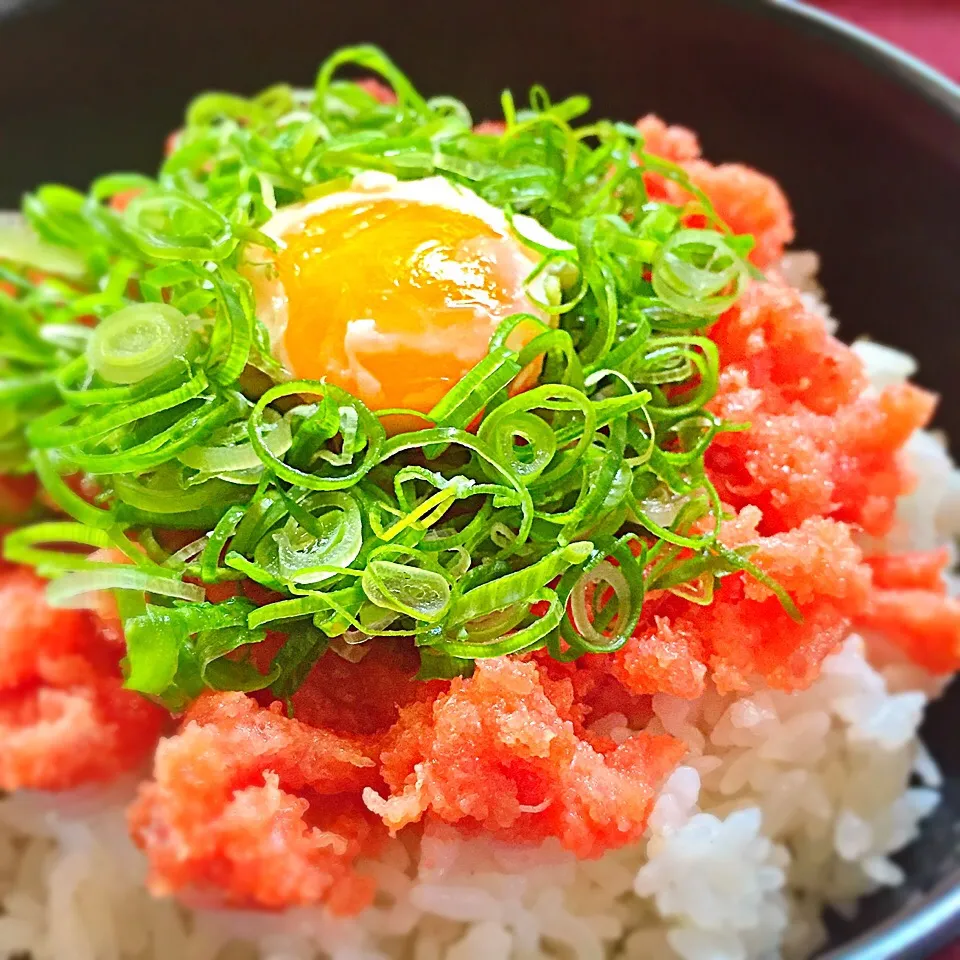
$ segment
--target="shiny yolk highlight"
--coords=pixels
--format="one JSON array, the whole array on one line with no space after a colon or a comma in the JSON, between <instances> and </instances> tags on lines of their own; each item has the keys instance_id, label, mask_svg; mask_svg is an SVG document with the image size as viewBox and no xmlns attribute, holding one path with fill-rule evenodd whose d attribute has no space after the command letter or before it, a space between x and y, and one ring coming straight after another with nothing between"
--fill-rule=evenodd
<instances>
[{"instance_id":1,"label":"shiny yolk highlight","mask_svg":"<svg viewBox=\"0 0 960 960\"><path fill-rule=\"evenodd\" d=\"M281 352L296 377L327 380L355 394L374 410L401 407L427 413L485 354L500 320L516 312L536 312L524 293L523 282L535 263L535 257L509 236L502 235L480 218L446 207L393 198L383 198L330 208L307 219L296 232L286 233L276 264L286 303L286 322ZM424 426L423 421L410 417L391 419L391 431Z\"/></svg>"}]
</instances>

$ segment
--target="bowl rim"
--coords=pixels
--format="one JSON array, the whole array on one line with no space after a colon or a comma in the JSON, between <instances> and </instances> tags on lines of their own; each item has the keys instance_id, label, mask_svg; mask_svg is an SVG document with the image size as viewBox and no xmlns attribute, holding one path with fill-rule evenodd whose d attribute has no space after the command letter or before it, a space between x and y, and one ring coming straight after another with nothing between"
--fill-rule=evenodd
<instances>
[{"instance_id":1,"label":"bowl rim","mask_svg":"<svg viewBox=\"0 0 960 960\"><path fill-rule=\"evenodd\" d=\"M931 104L939 108L951 119L960 124L960 84L938 69L896 44L838 15L831 13L802 0L764 0L758 5L755 0L731 0L738 5L765 12L813 35L823 41L837 45L854 55L872 69L896 79Z\"/></svg>"},{"instance_id":2,"label":"bowl rim","mask_svg":"<svg viewBox=\"0 0 960 960\"><path fill-rule=\"evenodd\" d=\"M848 20L799 0L721 0L754 16L765 16L810 35L820 42L838 47L859 60L872 70L894 80L932 106L960 129L960 85L942 72L899 46ZM960 872L959 868L916 900L848 943L819 955L820 960L923 960L960 938ZM0 7L0 21L51 9L51 0L14 0Z\"/></svg>"},{"instance_id":3,"label":"bowl rim","mask_svg":"<svg viewBox=\"0 0 960 960\"><path fill-rule=\"evenodd\" d=\"M793 29L802 30L822 42L837 46L858 59L869 68L894 80L923 99L960 127L960 85L940 71L902 48L843 18L798 0L725 0L739 7L777 19ZM874 927L847 943L821 954L819 960L923 960L960 939L960 869L949 874L930 890Z\"/></svg>"}]
</instances>

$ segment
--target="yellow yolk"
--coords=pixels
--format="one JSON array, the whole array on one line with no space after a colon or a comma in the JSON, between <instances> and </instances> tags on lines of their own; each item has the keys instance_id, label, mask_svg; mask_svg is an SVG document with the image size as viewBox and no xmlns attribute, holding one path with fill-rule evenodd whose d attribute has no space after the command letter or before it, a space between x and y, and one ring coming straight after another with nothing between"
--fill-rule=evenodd
<instances>
[{"instance_id":1,"label":"yellow yolk","mask_svg":"<svg viewBox=\"0 0 960 960\"><path fill-rule=\"evenodd\" d=\"M486 354L490 340L502 318L518 312L539 313L524 293L524 281L538 257L476 215L446 206L380 195L326 208L310 216L282 235L281 250L275 259L285 316L279 351L292 374L298 378L325 379L361 398L373 411L402 407L426 413ZM417 417L391 418L390 432L427 425ZM533 330L518 328L515 347L529 340Z\"/></svg>"}]
</instances>

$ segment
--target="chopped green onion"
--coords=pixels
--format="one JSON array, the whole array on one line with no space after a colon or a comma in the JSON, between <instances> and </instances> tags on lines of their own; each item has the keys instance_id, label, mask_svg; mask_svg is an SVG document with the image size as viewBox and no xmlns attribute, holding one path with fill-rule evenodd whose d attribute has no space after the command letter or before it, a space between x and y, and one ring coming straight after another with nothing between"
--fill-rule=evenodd
<instances>
[{"instance_id":1,"label":"chopped green onion","mask_svg":"<svg viewBox=\"0 0 960 960\"><path fill-rule=\"evenodd\" d=\"M442 619L450 604L451 590L448 581L439 573L385 560L371 560L365 568L362 580L363 590L370 601L377 606L407 615L419 621L435 623Z\"/></svg>"},{"instance_id":2,"label":"chopped green onion","mask_svg":"<svg viewBox=\"0 0 960 960\"><path fill-rule=\"evenodd\" d=\"M253 469L261 470L263 465L252 444L247 441L245 429L240 443L219 443L219 440L228 438L217 434L233 433L232 429L228 427L211 435L209 443L187 449L178 455L180 462L202 474L221 477ZM292 442L289 421L269 409L264 416L264 446L276 457L281 457L290 449Z\"/></svg>"},{"instance_id":3,"label":"chopped green onion","mask_svg":"<svg viewBox=\"0 0 960 960\"><path fill-rule=\"evenodd\" d=\"M182 358L190 333L187 321L181 312L168 304L150 303L146 304L134 304L115 313L100 322L94 330L87 349L90 366L107 382L118 384L137 383L164 369L175 360Z\"/></svg>"},{"instance_id":4,"label":"chopped green onion","mask_svg":"<svg viewBox=\"0 0 960 960\"><path fill-rule=\"evenodd\" d=\"M745 264L731 247L723 235L708 230L683 230L671 236L660 249L653 263L653 285L656 292L668 305L680 311L700 317L714 317L732 305L740 295L747 273Z\"/></svg>"},{"instance_id":5,"label":"chopped green onion","mask_svg":"<svg viewBox=\"0 0 960 960\"><path fill-rule=\"evenodd\" d=\"M361 514L360 509L355 499L346 493L310 493L299 503L288 503L291 515L284 526L272 535L276 550L277 566L283 579L299 585L316 583L334 576L338 570L349 567L359 554L363 544ZM330 509L317 515L315 511L325 507Z\"/></svg>"},{"instance_id":6,"label":"chopped green onion","mask_svg":"<svg viewBox=\"0 0 960 960\"><path fill-rule=\"evenodd\" d=\"M52 504L72 519L24 527L7 536L4 555L51 578L50 595L65 604L99 589L114 590L126 626L126 684L179 712L205 688L270 691L288 701L327 649L362 655L381 637L396 637L421 651L421 679L468 676L475 659L542 650L561 661L616 651L635 634L649 590L669 591L693 603L709 602L717 577L751 576L772 590L790 615L800 616L789 596L740 551L729 551L717 540L723 509L707 475L704 457L717 434L737 428L708 412L719 382L720 356L704 329L735 302L750 281L752 238L732 235L682 167L646 153L636 127L606 120L583 122L590 101L578 96L555 103L537 86L525 107L503 94L504 134L475 134L469 109L452 97L424 98L381 50L364 46L342 49L322 64L312 91L275 86L254 97L215 93L197 97L157 177L113 173L94 182L87 195L53 183L24 198L28 228L0 225L0 469L35 472ZM290 380L258 310L249 255L278 250L265 225L283 208L347 189L366 170L411 178L440 175L502 209L513 238L535 258L524 281L534 313L515 313L494 324L487 354L424 415L429 426L386 436L387 410L372 410L341 386L320 380ZM651 198L649 176L670 179L692 198L711 228L686 229L681 208ZM273 592L258 606L240 598L208 604L205 586L245 578ZM387 104L340 74L357 69L381 75L398 99ZM268 629L285 635L268 668L250 653ZM191 531L182 550L161 548L168 530ZM108 564L89 557L97 549L116 549L129 563ZM539 381L515 388L520 373Z\"/></svg>"},{"instance_id":7,"label":"chopped green onion","mask_svg":"<svg viewBox=\"0 0 960 960\"><path fill-rule=\"evenodd\" d=\"M81 279L87 271L83 258L68 249L44 242L35 235L19 215L2 213L0 217L0 261L7 260L47 273L55 274L74 279Z\"/></svg>"},{"instance_id":8,"label":"chopped green onion","mask_svg":"<svg viewBox=\"0 0 960 960\"><path fill-rule=\"evenodd\" d=\"M168 577L161 576L126 565L114 566L106 564L99 564L103 569L88 569L70 573L51 582L47 588L47 598L52 606L67 606L71 600L89 593L105 590L131 590L200 603L205 597L204 588Z\"/></svg>"},{"instance_id":9,"label":"chopped green onion","mask_svg":"<svg viewBox=\"0 0 960 960\"><path fill-rule=\"evenodd\" d=\"M452 612L453 619L459 623L468 623L488 614L525 602L539 590L569 567L583 562L593 552L593 545L588 542L578 542L556 550L541 560L519 571L505 575L497 579L474 588L464 593Z\"/></svg>"}]
</instances>

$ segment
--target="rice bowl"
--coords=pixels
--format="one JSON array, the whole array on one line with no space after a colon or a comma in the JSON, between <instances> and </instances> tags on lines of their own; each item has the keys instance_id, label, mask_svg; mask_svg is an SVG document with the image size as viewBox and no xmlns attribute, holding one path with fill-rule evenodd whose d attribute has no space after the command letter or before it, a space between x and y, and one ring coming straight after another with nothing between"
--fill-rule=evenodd
<instances>
[{"instance_id":1,"label":"rice bowl","mask_svg":"<svg viewBox=\"0 0 960 960\"><path fill-rule=\"evenodd\" d=\"M462 832L441 817L426 820L419 834L401 830L374 859L357 868L377 882L376 900L353 918L333 918L321 908L295 908L278 916L204 909L185 912L170 902L152 899L143 887L146 863L128 840L124 811L135 791L123 783L59 794L13 793L3 801L4 842L0 949L35 957L247 957L449 957L453 960L522 956L727 958L808 955L822 941L821 910L825 904L850 909L864 892L903 880L890 855L909 842L938 801L939 774L916 736L925 704L942 690L956 643L913 662L901 637L885 636L880 617L857 617L841 638L824 633L828 654L812 676L808 662L796 664L795 690L774 689L750 676L719 693L711 679L696 697L649 691L649 716L593 711L583 729L611 752L640 733L684 744L684 757L659 788L642 837L598 857L580 858L552 837L534 845ZM919 431L905 444L903 455L917 486L897 498L895 517L858 517L857 549L875 556L942 551L960 529L957 474L939 440ZM776 217L755 239L766 269L802 291L804 324L830 323L812 284L809 258L779 260L790 227ZM868 379L852 403L900 389L912 366L908 357L867 345L856 349ZM648 121L641 125L650 153L658 136L669 160L698 165L691 135ZM703 167L719 192L758 185L738 169L729 184ZM390 800L363 792L368 809L381 816ZM649 520L666 529L678 519L667 511ZM547 808L523 802L521 814L535 818ZM770 511L795 509L789 497L769 503ZM792 513L781 523L786 532L802 525ZM275 786L275 773L265 772L265 787Z\"/></svg>"}]
</instances>

